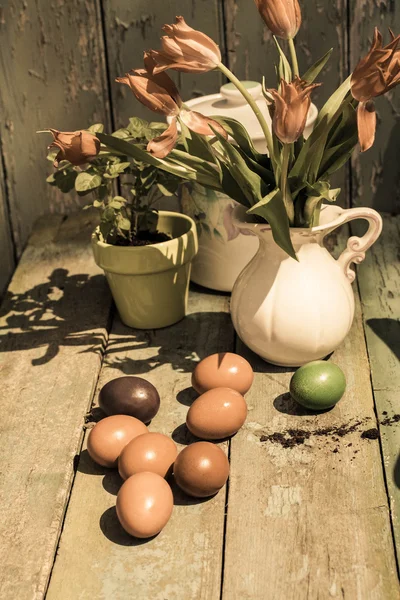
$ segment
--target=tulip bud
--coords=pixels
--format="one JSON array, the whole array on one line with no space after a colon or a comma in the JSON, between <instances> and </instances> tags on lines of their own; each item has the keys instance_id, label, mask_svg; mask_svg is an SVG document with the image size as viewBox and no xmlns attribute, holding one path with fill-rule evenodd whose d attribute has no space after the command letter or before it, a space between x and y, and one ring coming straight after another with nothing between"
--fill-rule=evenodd
<instances>
[{"instance_id":1,"label":"tulip bud","mask_svg":"<svg viewBox=\"0 0 400 600\"><path fill-rule=\"evenodd\" d=\"M261 16L269 29L276 36L285 39L292 39L296 36L301 24L301 13L298 0L255 0L256 4Z\"/></svg>"},{"instance_id":2,"label":"tulip bud","mask_svg":"<svg viewBox=\"0 0 400 600\"><path fill-rule=\"evenodd\" d=\"M273 131L282 143L294 143L300 136L304 130L311 102L311 94L312 90L322 84L309 84L297 77L291 83L281 80L281 90L280 94L276 89L268 89L267 93L273 100L272 115L273 113L272 121Z\"/></svg>"},{"instance_id":3,"label":"tulip bud","mask_svg":"<svg viewBox=\"0 0 400 600\"><path fill-rule=\"evenodd\" d=\"M57 168L59 161L66 160L76 166L84 164L95 158L100 150L100 143L99 139L89 132L84 130L80 130L73 132L61 132L52 128L50 130L55 140L50 144L49 149L54 147L60 148L53 165Z\"/></svg>"}]
</instances>

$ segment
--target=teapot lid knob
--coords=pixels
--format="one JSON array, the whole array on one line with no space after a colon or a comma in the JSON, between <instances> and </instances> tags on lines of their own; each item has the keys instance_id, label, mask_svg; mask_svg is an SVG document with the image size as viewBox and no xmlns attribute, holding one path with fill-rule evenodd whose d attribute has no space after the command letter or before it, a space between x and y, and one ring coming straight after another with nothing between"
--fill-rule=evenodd
<instances>
[{"instance_id":1,"label":"teapot lid knob","mask_svg":"<svg viewBox=\"0 0 400 600\"><path fill-rule=\"evenodd\" d=\"M230 105L241 105L246 104L246 101L238 89L234 85L233 83L228 83L221 86L220 92L225 101ZM262 93L262 87L259 82L251 81L240 81L243 85L253 97L254 99L258 99Z\"/></svg>"}]
</instances>

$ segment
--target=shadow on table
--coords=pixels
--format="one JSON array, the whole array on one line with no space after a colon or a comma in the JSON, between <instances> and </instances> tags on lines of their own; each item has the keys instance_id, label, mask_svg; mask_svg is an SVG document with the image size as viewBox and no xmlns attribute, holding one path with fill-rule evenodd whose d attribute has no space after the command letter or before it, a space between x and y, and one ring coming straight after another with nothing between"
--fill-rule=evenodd
<instances>
[{"instance_id":1,"label":"shadow on table","mask_svg":"<svg viewBox=\"0 0 400 600\"><path fill-rule=\"evenodd\" d=\"M101 352L106 342L105 334L98 329L107 325L111 303L110 294L104 276L100 275L90 276L86 274L69 275L68 270L59 268L53 271L46 281L22 293L7 292L0 310L0 315L3 321L0 330L3 340L0 344L0 351L7 352L43 348L43 355L30 361L33 366L45 365L56 356L62 346L82 347L84 352Z\"/></svg>"},{"instance_id":2,"label":"shadow on table","mask_svg":"<svg viewBox=\"0 0 400 600\"><path fill-rule=\"evenodd\" d=\"M210 312L198 312L187 315L183 320L173 326L156 330L135 330L124 326L117 315L114 319L112 337L108 342L105 360L105 365L119 370L126 375L144 375L164 364L170 364L175 371L186 373L191 373L198 360L216 352L227 351L233 351L234 345L234 332L229 313L221 312ZM227 331L230 332L231 340L227 348L221 347L221 339L227 339ZM130 357L124 356L127 352L131 353ZM115 353L121 356L114 357Z\"/></svg>"},{"instance_id":3,"label":"shadow on table","mask_svg":"<svg viewBox=\"0 0 400 600\"><path fill-rule=\"evenodd\" d=\"M367 324L372 330L388 347L399 360L400 358L400 321L395 319L387 318L373 318L366 321Z\"/></svg>"},{"instance_id":4,"label":"shadow on table","mask_svg":"<svg viewBox=\"0 0 400 600\"><path fill-rule=\"evenodd\" d=\"M101 530L107 539L116 544L124 546L140 546L149 542L156 538L158 534L149 538L144 538L144 539L133 537L126 532L121 525L118 519L115 506L112 506L103 513L100 518L99 525Z\"/></svg>"}]
</instances>

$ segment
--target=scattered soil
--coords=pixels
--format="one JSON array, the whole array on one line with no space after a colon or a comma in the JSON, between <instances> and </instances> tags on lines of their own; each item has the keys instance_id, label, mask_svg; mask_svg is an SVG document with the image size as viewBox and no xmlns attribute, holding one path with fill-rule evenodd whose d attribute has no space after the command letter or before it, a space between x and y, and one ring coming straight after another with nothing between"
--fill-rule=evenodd
<instances>
[{"instance_id":1,"label":"scattered soil","mask_svg":"<svg viewBox=\"0 0 400 600\"><path fill-rule=\"evenodd\" d=\"M396 414L391 417L386 416L380 423L384 426L389 426L399 422L400 420L400 414ZM382 413L385 415L389 414L385 411Z\"/></svg>"},{"instance_id":2,"label":"scattered soil","mask_svg":"<svg viewBox=\"0 0 400 600\"><path fill-rule=\"evenodd\" d=\"M361 434L361 438L365 439L374 440L378 439L379 437L379 432L377 428L372 428L370 429L365 431Z\"/></svg>"},{"instance_id":3,"label":"scattered soil","mask_svg":"<svg viewBox=\"0 0 400 600\"><path fill-rule=\"evenodd\" d=\"M304 444L306 440L310 439L312 436L326 439L335 443L335 448L331 451L334 453L339 453L339 446L336 445L342 438L359 430L364 421L359 420L354 423L349 423L338 426L334 426L325 428L321 428L311 431L299 429L288 429L281 432L277 432L267 435L265 434L260 437L260 442L270 442L279 444L284 448L292 448L296 446ZM366 437L369 439L376 439L371 437L372 429L362 433L362 437ZM346 445L351 448L352 443Z\"/></svg>"},{"instance_id":4,"label":"scattered soil","mask_svg":"<svg viewBox=\"0 0 400 600\"><path fill-rule=\"evenodd\" d=\"M172 240L172 237L165 233L157 231L155 232L143 232L134 237L130 243L126 240L119 240L116 245L125 246L145 246L163 242Z\"/></svg>"}]
</instances>

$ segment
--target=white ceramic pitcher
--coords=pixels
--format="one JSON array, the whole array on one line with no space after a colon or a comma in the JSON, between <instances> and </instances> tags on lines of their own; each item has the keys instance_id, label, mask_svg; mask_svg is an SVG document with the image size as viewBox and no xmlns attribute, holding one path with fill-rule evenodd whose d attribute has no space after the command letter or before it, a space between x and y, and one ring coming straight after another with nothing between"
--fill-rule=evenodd
<instances>
[{"instance_id":1,"label":"white ceramic pitcher","mask_svg":"<svg viewBox=\"0 0 400 600\"><path fill-rule=\"evenodd\" d=\"M310 361L326 357L340 345L350 330L354 315L354 297L351 285L355 278L355 273L349 265L360 262L365 258L365 253L378 238L382 229L382 219L375 210L368 208L343 209L337 206L322 206L319 226L311 229L293 228L290 233L298 258L298 262L289 256L274 242L271 229L267 224L246 222L246 212L242 206L235 207L234 222L241 230L254 232L260 240L259 251L238 277L233 289L231 301L231 315L236 332L245 344L265 360L280 366L300 366ZM351 237L338 260L334 259L323 245L324 237L338 227L354 219L366 219L370 225L364 237Z\"/></svg>"}]
</instances>

